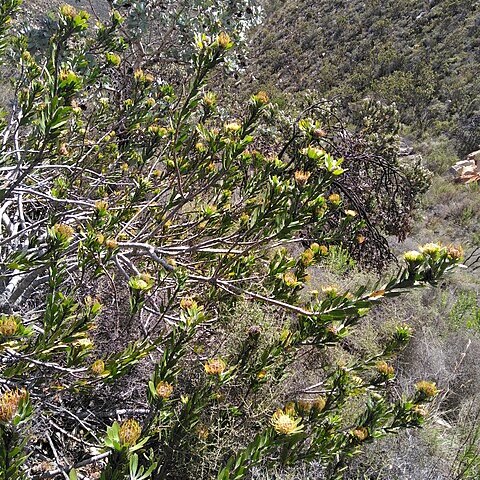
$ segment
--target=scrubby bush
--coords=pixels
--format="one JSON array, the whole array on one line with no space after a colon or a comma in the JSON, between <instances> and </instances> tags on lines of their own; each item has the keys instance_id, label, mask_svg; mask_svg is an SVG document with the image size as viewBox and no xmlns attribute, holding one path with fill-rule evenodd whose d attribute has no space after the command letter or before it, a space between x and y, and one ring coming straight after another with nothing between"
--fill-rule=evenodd
<instances>
[{"instance_id":1,"label":"scrubby bush","mask_svg":"<svg viewBox=\"0 0 480 480\"><path fill-rule=\"evenodd\" d=\"M357 238L368 219L359 216L337 191L347 166L335 153L338 136L326 137L316 119L301 118L293 138L278 149L257 140L257 128L269 111L269 98L263 91L252 96L243 111L228 116L217 107L223 101L206 88L209 75L232 47L231 38L224 32L196 37L192 76L179 92L148 71L128 64L132 46L121 34L123 17L115 10L107 23L89 27L89 15L68 5L61 7L47 51L30 52L26 38L5 29L18 1L1 2L1 33L9 64L19 66L15 82L16 97L2 118L0 210L1 239L0 408L0 478L47 478L61 476L114 479L245 478L253 465L291 464L315 460L324 466L328 478L339 478L349 458L360 452L364 444L406 428L420 426L428 415L428 405L439 391L433 382L422 380L400 396L394 395L392 358L408 341L412 333L407 325L398 326L378 355L343 364L327 360L330 348L342 344L372 307L415 288L435 283L463 257L460 249L431 244L405 254L403 267L388 281L343 292L331 287L307 293L305 287L311 267L348 239ZM317 381L301 388L295 382L295 361L321 351L324 360L310 369ZM233 321L240 316L245 326L241 331Z\"/></svg>"}]
</instances>

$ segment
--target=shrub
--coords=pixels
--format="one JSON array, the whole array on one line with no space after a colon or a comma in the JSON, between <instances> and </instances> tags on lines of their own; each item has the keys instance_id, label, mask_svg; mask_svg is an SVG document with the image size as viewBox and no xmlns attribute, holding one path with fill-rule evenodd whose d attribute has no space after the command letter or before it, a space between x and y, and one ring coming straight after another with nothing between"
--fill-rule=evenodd
<instances>
[{"instance_id":1,"label":"shrub","mask_svg":"<svg viewBox=\"0 0 480 480\"><path fill-rule=\"evenodd\" d=\"M1 30L10 60L20 68L15 84L17 95L2 124L1 249L2 315L0 322L1 381L0 414L0 471L8 478L85 474L105 479L192 478L242 479L254 465L319 461L332 478L338 478L348 459L377 438L422 424L438 391L434 383L421 380L412 391L394 398L391 388L395 373L390 360L408 341L412 333L408 325L398 327L379 354L346 364L325 363L314 372L318 381L299 390L287 390L287 376L298 357L340 344L372 307L415 288L436 283L461 260L461 250L432 243L405 255L403 268L388 281L344 292L332 288L307 295L304 289L310 267L321 261L331 239L357 236L357 212L340 207L342 197L331 192L345 170L332 136L330 152L313 140L320 135L313 119L304 119L294 141L273 152L256 140L258 126L269 109L269 98L263 91L252 96L243 111L223 118L216 106L221 100L207 89L208 76L233 46L228 34L198 35L192 61L194 72L184 92L177 93L147 69L122 67L129 62L127 42L121 37L122 16L113 10L109 22L90 29L88 15L68 5L61 7L47 52L30 52L23 36ZM244 310L246 331L229 340L229 320L241 301L263 305L278 322L267 337L248 308ZM3 24L19 2L2 3ZM313 232L312 241L295 253L291 245L304 245L306 232ZM353 402L357 407L353 416L344 414ZM114 88L113 79L120 78L121 88Z\"/></svg>"}]
</instances>

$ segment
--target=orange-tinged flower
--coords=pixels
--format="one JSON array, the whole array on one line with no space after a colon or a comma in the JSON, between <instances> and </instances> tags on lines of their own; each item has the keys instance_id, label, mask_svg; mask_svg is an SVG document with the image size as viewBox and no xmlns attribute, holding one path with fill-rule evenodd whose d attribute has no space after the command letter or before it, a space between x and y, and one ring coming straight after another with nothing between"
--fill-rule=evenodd
<instances>
[{"instance_id":1,"label":"orange-tinged flower","mask_svg":"<svg viewBox=\"0 0 480 480\"><path fill-rule=\"evenodd\" d=\"M302 186L300 187L305 186L307 182L311 175L311 172L308 171L298 170L294 172L294 178L297 185Z\"/></svg>"},{"instance_id":2,"label":"orange-tinged flower","mask_svg":"<svg viewBox=\"0 0 480 480\"><path fill-rule=\"evenodd\" d=\"M464 256L464 251L461 245L458 246L450 245L448 246L447 247L447 254L449 258L454 260L456 261L460 261L462 260Z\"/></svg>"},{"instance_id":3,"label":"orange-tinged flower","mask_svg":"<svg viewBox=\"0 0 480 480\"><path fill-rule=\"evenodd\" d=\"M225 49L231 46L232 44L230 36L226 33L225 32L221 32L218 36L217 38L218 46L219 44L220 48Z\"/></svg>"},{"instance_id":4,"label":"orange-tinged flower","mask_svg":"<svg viewBox=\"0 0 480 480\"><path fill-rule=\"evenodd\" d=\"M5 392L0 399L0 422L6 423L12 420L15 416L18 410L19 405L22 399L26 398L26 390L13 390Z\"/></svg>"},{"instance_id":5,"label":"orange-tinged flower","mask_svg":"<svg viewBox=\"0 0 480 480\"><path fill-rule=\"evenodd\" d=\"M225 371L227 367L226 362L222 359L218 357L217 358L213 358L208 360L205 364L204 366L205 372L209 375L220 375Z\"/></svg>"},{"instance_id":6,"label":"orange-tinged flower","mask_svg":"<svg viewBox=\"0 0 480 480\"><path fill-rule=\"evenodd\" d=\"M386 377L390 378L394 376L394 368L386 362L384 361L378 361L375 367L377 371L377 372Z\"/></svg>"},{"instance_id":7,"label":"orange-tinged flower","mask_svg":"<svg viewBox=\"0 0 480 480\"><path fill-rule=\"evenodd\" d=\"M351 432L353 436L357 438L359 441L363 441L369 437L368 429L364 427L359 427L357 428L356 428Z\"/></svg>"},{"instance_id":8,"label":"orange-tinged flower","mask_svg":"<svg viewBox=\"0 0 480 480\"><path fill-rule=\"evenodd\" d=\"M171 395L173 392L173 386L169 383L164 381L160 381L157 385L156 388L156 392L159 397L163 399L168 399Z\"/></svg>"},{"instance_id":9,"label":"orange-tinged flower","mask_svg":"<svg viewBox=\"0 0 480 480\"><path fill-rule=\"evenodd\" d=\"M18 323L17 319L13 316L4 316L0 317L0 336L4 336L7 337L15 335L18 329Z\"/></svg>"},{"instance_id":10,"label":"orange-tinged flower","mask_svg":"<svg viewBox=\"0 0 480 480\"><path fill-rule=\"evenodd\" d=\"M129 447L135 445L140 437L142 430L138 422L134 419L128 419L121 424L119 431L119 439L121 444Z\"/></svg>"},{"instance_id":11,"label":"orange-tinged flower","mask_svg":"<svg viewBox=\"0 0 480 480\"><path fill-rule=\"evenodd\" d=\"M434 382L431 382L423 380L418 382L415 386L418 393L420 393L423 397L428 398L432 398L437 395L439 391Z\"/></svg>"}]
</instances>

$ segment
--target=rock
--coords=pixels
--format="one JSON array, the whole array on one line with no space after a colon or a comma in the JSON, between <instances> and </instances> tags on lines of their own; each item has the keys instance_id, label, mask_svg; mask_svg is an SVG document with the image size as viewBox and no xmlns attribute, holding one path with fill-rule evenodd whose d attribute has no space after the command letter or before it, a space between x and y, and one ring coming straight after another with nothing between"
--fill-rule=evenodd
<instances>
[{"instance_id":1,"label":"rock","mask_svg":"<svg viewBox=\"0 0 480 480\"><path fill-rule=\"evenodd\" d=\"M450 168L450 173L453 174L455 181L459 183L465 183L480 182L480 150L468 154L466 160L459 161Z\"/></svg>"}]
</instances>

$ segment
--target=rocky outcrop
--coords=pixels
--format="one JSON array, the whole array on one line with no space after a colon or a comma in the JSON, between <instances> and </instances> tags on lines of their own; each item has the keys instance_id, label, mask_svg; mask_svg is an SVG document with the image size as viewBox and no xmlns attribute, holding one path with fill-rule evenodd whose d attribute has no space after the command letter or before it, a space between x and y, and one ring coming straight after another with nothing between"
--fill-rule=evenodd
<instances>
[{"instance_id":1,"label":"rocky outcrop","mask_svg":"<svg viewBox=\"0 0 480 480\"><path fill-rule=\"evenodd\" d=\"M466 159L458 162L451 167L450 172L454 175L455 181L461 183L465 183L480 182L480 150L478 150L469 154Z\"/></svg>"}]
</instances>

